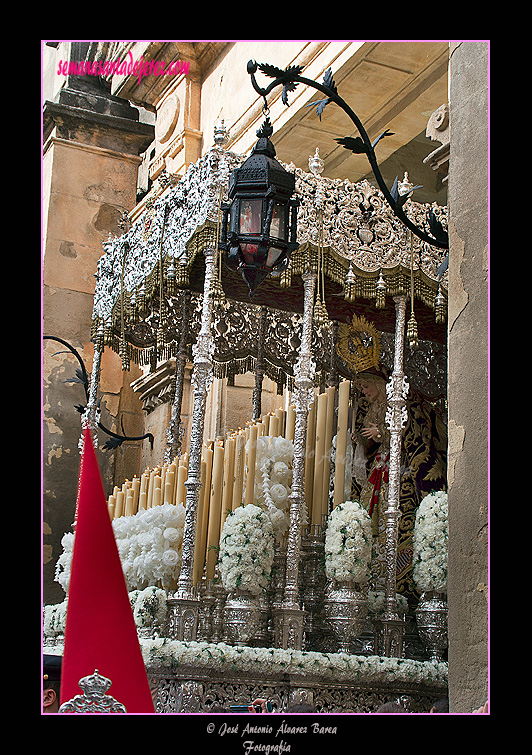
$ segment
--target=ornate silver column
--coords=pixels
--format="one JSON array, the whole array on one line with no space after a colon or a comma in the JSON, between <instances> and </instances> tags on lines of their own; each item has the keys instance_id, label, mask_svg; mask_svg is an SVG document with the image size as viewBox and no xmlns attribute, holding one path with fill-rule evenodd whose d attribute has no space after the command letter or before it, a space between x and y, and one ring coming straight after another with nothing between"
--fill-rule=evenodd
<instances>
[{"instance_id":1,"label":"ornate silver column","mask_svg":"<svg viewBox=\"0 0 532 755\"><path fill-rule=\"evenodd\" d=\"M407 296L400 295L394 298L396 313L394 352L394 366L391 378L386 387L387 403L386 423L390 432L389 480L387 502L387 508L385 512L386 530L385 561L386 572L385 595L385 608L381 626L379 646L380 654L388 656L401 657L403 652L404 621L397 612L396 593L396 583L399 509L401 453L401 441L402 431L407 419L406 402L409 386L403 371L406 310Z\"/></svg>"},{"instance_id":2,"label":"ornate silver column","mask_svg":"<svg viewBox=\"0 0 532 755\"><path fill-rule=\"evenodd\" d=\"M257 342L257 355L255 365L255 382L253 394L253 420L259 420L261 413L261 396L264 372L263 365L263 356L264 340L266 328L266 307L261 305L259 317L259 330Z\"/></svg>"},{"instance_id":3,"label":"ornate silver column","mask_svg":"<svg viewBox=\"0 0 532 755\"><path fill-rule=\"evenodd\" d=\"M189 311L190 293L187 291L181 291L182 303L182 311L181 309L182 321L179 348L176 360L175 389L174 400L171 419L166 432L166 445L164 461L169 465L180 451L181 445L181 412L185 371L186 361L186 349L189 326Z\"/></svg>"},{"instance_id":4,"label":"ornate silver column","mask_svg":"<svg viewBox=\"0 0 532 755\"><path fill-rule=\"evenodd\" d=\"M97 336L94 343L94 351L92 368L90 380L88 401L81 418L82 429L89 428L91 431L94 446L97 447L98 442L96 434L96 430L100 420L97 399L97 394L100 377L102 348L100 348L99 340ZM83 439L83 433L79 442L80 451L82 451Z\"/></svg>"},{"instance_id":5,"label":"ornate silver column","mask_svg":"<svg viewBox=\"0 0 532 755\"><path fill-rule=\"evenodd\" d=\"M304 494L304 480L307 422L309 407L313 397L313 380L315 364L312 358L311 343L315 289L317 277L316 273L308 271L302 275L304 287L304 300L300 354L295 367L294 376L295 425L292 491L290 495L290 519L287 548L285 589L283 603L276 612L275 633L275 644L279 647L295 649L301 649L303 641L303 625L306 612L300 608L298 582L301 541L301 516Z\"/></svg>"},{"instance_id":6,"label":"ornate silver column","mask_svg":"<svg viewBox=\"0 0 532 755\"><path fill-rule=\"evenodd\" d=\"M196 343L193 348L193 366L192 383L194 399L191 431L188 476L185 486L187 490L185 523L183 541L181 570L175 595L169 602L171 610L171 633L174 640L196 640L200 602L193 590L192 574L193 570L198 500L199 490L201 486L201 463L206 401L207 394L213 379L213 362L214 342L211 331L212 313L212 301L211 290L214 271L215 249L206 249L205 254L205 269L204 288L200 331Z\"/></svg>"}]
</instances>

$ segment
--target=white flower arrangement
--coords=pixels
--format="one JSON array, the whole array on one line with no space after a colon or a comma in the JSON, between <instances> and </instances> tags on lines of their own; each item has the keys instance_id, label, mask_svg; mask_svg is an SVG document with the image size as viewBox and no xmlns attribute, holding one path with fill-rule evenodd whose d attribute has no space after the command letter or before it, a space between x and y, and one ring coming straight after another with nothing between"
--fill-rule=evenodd
<instances>
[{"instance_id":1,"label":"white flower arrangement","mask_svg":"<svg viewBox=\"0 0 532 755\"><path fill-rule=\"evenodd\" d=\"M176 505L166 503L140 512L132 516L124 516L114 519L112 523L118 551L129 591L155 586L170 588L178 578L181 565L181 557L185 516L185 509L182 504ZM74 534L66 533L61 541L64 549L56 565L55 579L67 593L70 579L70 570L74 540Z\"/></svg>"},{"instance_id":2,"label":"white flower arrangement","mask_svg":"<svg viewBox=\"0 0 532 755\"><path fill-rule=\"evenodd\" d=\"M155 624L162 625L166 619L167 611L167 596L165 590L152 586L137 592L133 605L133 614L136 626L139 628L151 627ZM130 600L132 594L130 592Z\"/></svg>"},{"instance_id":3,"label":"white flower arrangement","mask_svg":"<svg viewBox=\"0 0 532 755\"><path fill-rule=\"evenodd\" d=\"M368 609L370 614L376 619L384 613L385 605L385 591L368 591ZM402 595L396 592L396 605L398 614L403 615L407 613L408 609L408 600Z\"/></svg>"},{"instance_id":4,"label":"white flower arrangement","mask_svg":"<svg viewBox=\"0 0 532 755\"><path fill-rule=\"evenodd\" d=\"M256 469L254 496L257 505L267 512L272 524L276 540L280 541L282 536L288 531L291 486L292 482L292 464L294 453L294 443L280 436L262 436L257 438Z\"/></svg>"},{"instance_id":5,"label":"white flower arrangement","mask_svg":"<svg viewBox=\"0 0 532 755\"><path fill-rule=\"evenodd\" d=\"M419 661L403 658L376 656L360 656L343 653L325 653L277 648L263 648L231 646L224 643L183 642L160 638L140 641L146 666L183 666L204 668L214 672L228 670L239 673L296 674L309 677L316 676L321 680L344 681L385 684L408 683L440 686L447 683L448 663L437 661Z\"/></svg>"},{"instance_id":6,"label":"white flower arrangement","mask_svg":"<svg viewBox=\"0 0 532 755\"><path fill-rule=\"evenodd\" d=\"M45 637L54 638L64 635L66 620L67 601L66 599L60 603L51 605L45 605L43 611L43 633Z\"/></svg>"},{"instance_id":7,"label":"white flower arrangement","mask_svg":"<svg viewBox=\"0 0 532 755\"><path fill-rule=\"evenodd\" d=\"M140 628L151 627L155 621L162 625L167 617L167 595L165 590L152 586L142 590L129 591L128 595L136 626ZM65 629L68 598L60 603L44 606L43 615L43 633L46 638L51 639L64 635Z\"/></svg>"},{"instance_id":8,"label":"white flower arrangement","mask_svg":"<svg viewBox=\"0 0 532 755\"><path fill-rule=\"evenodd\" d=\"M260 508L251 503L237 508L228 514L221 533L218 563L222 584L227 591L242 589L257 595L268 586L274 554L274 536L272 524L267 514Z\"/></svg>"},{"instance_id":9,"label":"white flower arrangement","mask_svg":"<svg viewBox=\"0 0 532 755\"><path fill-rule=\"evenodd\" d=\"M425 496L420 503L416 516L413 537L413 579L417 587L421 592L434 591L441 592L446 591L447 583L448 518L448 506L447 493L443 491L438 491Z\"/></svg>"},{"instance_id":10,"label":"white flower arrangement","mask_svg":"<svg viewBox=\"0 0 532 755\"><path fill-rule=\"evenodd\" d=\"M363 585L368 581L372 547L372 538L371 521L365 509L356 501L346 501L335 508L328 517L325 541L325 565L327 577L338 582L351 581Z\"/></svg>"}]
</instances>

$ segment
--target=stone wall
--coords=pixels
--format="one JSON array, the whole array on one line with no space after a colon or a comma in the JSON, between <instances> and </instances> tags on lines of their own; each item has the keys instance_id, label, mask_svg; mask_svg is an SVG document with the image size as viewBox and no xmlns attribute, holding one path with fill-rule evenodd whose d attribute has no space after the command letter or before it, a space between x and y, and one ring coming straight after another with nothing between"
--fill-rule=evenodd
<instances>
[{"instance_id":1,"label":"stone wall","mask_svg":"<svg viewBox=\"0 0 532 755\"><path fill-rule=\"evenodd\" d=\"M488 43L462 42L451 47L451 73L450 104L451 141L449 180L450 255L449 274L449 576L448 583L449 615L449 685L451 711L468 712L484 703L488 696L488 323Z\"/></svg>"}]
</instances>

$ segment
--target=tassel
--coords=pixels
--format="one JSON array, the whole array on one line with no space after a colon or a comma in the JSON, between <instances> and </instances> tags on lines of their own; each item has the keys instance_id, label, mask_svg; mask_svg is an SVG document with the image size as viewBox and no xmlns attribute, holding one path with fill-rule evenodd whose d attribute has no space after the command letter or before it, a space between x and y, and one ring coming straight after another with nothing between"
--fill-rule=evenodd
<instances>
[{"instance_id":1,"label":"tassel","mask_svg":"<svg viewBox=\"0 0 532 755\"><path fill-rule=\"evenodd\" d=\"M315 302L313 317L314 322L318 328L321 328L327 326L329 322L328 313L325 304L321 298Z\"/></svg>"},{"instance_id":2,"label":"tassel","mask_svg":"<svg viewBox=\"0 0 532 755\"><path fill-rule=\"evenodd\" d=\"M441 290L441 286L439 286L437 295L435 299L435 321L437 324L441 324L445 322L445 299Z\"/></svg>"},{"instance_id":3,"label":"tassel","mask_svg":"<svg viewBox=\"0 0 532 755\"><path fill-rule=\"evenodd\" d=\"M351 266L350 267L345 279L344 292L344 297L346 301L353 302L355 299L355 286L356 278Z\"/></svg>"},{"instance_id":4,"label":"tassel","mask_svg":"<svg viewBox=\"0 0 532 755\"><path fill-rule=\"evenodd\" d=\"M214 307L224 307L226 300L225 294L220 280L217 278L212 282L211 291L211 296Z\"/></svg>"},{"instance_id":5,"label":"tassel","mask_svg":"<svg viewBox=\"0 0 532 755\"><path fill-rule=\"evenodd\" d=\"M419 345L418 338L418 332L417 323L413 310L407 325L407 336L409 343L411 349L417 349Z\"/></svg>"},{"instance_id":6,"label":"tassel","mask_svg":"<svg viewBox=\"0 0 532 755\"><path fill-rule=\"evenodd\" d=\"M377 309L383 309L385 306L386 288L386 284L383 278L381 269L379 276L376 286L376 305L375 305Z\"/></svg>"}]
</instances>

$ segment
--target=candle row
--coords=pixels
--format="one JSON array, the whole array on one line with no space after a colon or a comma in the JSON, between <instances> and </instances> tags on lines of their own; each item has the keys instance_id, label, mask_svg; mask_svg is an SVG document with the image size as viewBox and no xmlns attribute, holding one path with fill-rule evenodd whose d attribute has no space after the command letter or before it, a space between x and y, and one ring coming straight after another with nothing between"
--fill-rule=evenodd
<instances>
[{"instance_id":1,"label":"candle row","mask_svg":"<svg viewBox=\"0 0 532 755\"><path fill-rule=\"evenodd\" d=\"M198 508L193 581L195 585L200 581L205 569L205 578L211 581L214 577L220 537L227 514L242 504L246 505L254 502L256 451L257 438L263 436L282 436L293 441L295 424L295 411L292 405L286 411L281 408L274 413L269 413L261 417L258 421L248 422L246 427L228 433L225 438L218 438L205 444L202 454L202 485L198 502Z\"/></svg>"},{"instance_id":2,"label":"candle row","mask_svg":"<svg viewBox=\"0 0 532 755\"><path fill-rule=\"evenodd\" d=\"M295 409L290 404L286 410L279 408L276 412L263 415L259 420L248 422L245 427L204 443L201 460L201 486L199 491L193 571L193 584L197 584L205 573L206 579L213 580L215 571L220 537L227 514L243 504L254 503L256 452L257 438L263 436L281 436L293 442L295 429ZM346 451L348 436L350 382L342 381L337 392L333 386L315 398L308 414L304 488L308 519L313 525L321 525L328 512L330 470L332 439L337 434L333 507L344 501ZM186 505L186 482L188 475L188 454L184 453L170 464L147 469L142 475L115 487L108 499L108 509L111 518L134 515L139 511L166 503Z\"/></svg>"},{"instance_id":3,"label":"candle row","mask_svg":"<svg viewBox=\"0 0 532 755\"><path fill-rule=\"evenodd\" d=\"M313 525L321 525L328 513L332 440L336 433L336 446L333 503L333 508L344 500L346 454L349 428L350 381L345 380L340 383L338 391L333 387L318 395L309 409L307 428L304 487L308 521Z\"/></svg>"},{"instance_id":4,"label":"candle row","mask_svg":"<svg viewBox=\"0 0 532 755\"><path fill-rule=\"evenodd\" d=\"M109 495L107 503L109 514L112 519L124 516L130 516L135 514L139 511L166 503L185 505L186 493L185 482L188 476L188 454L184 453L181 457L177 457L172 463L145 470L139 479L136 475L132 480L126 480L121 487L115 486L112 494Z\"/></svg>"}]
</instances>

